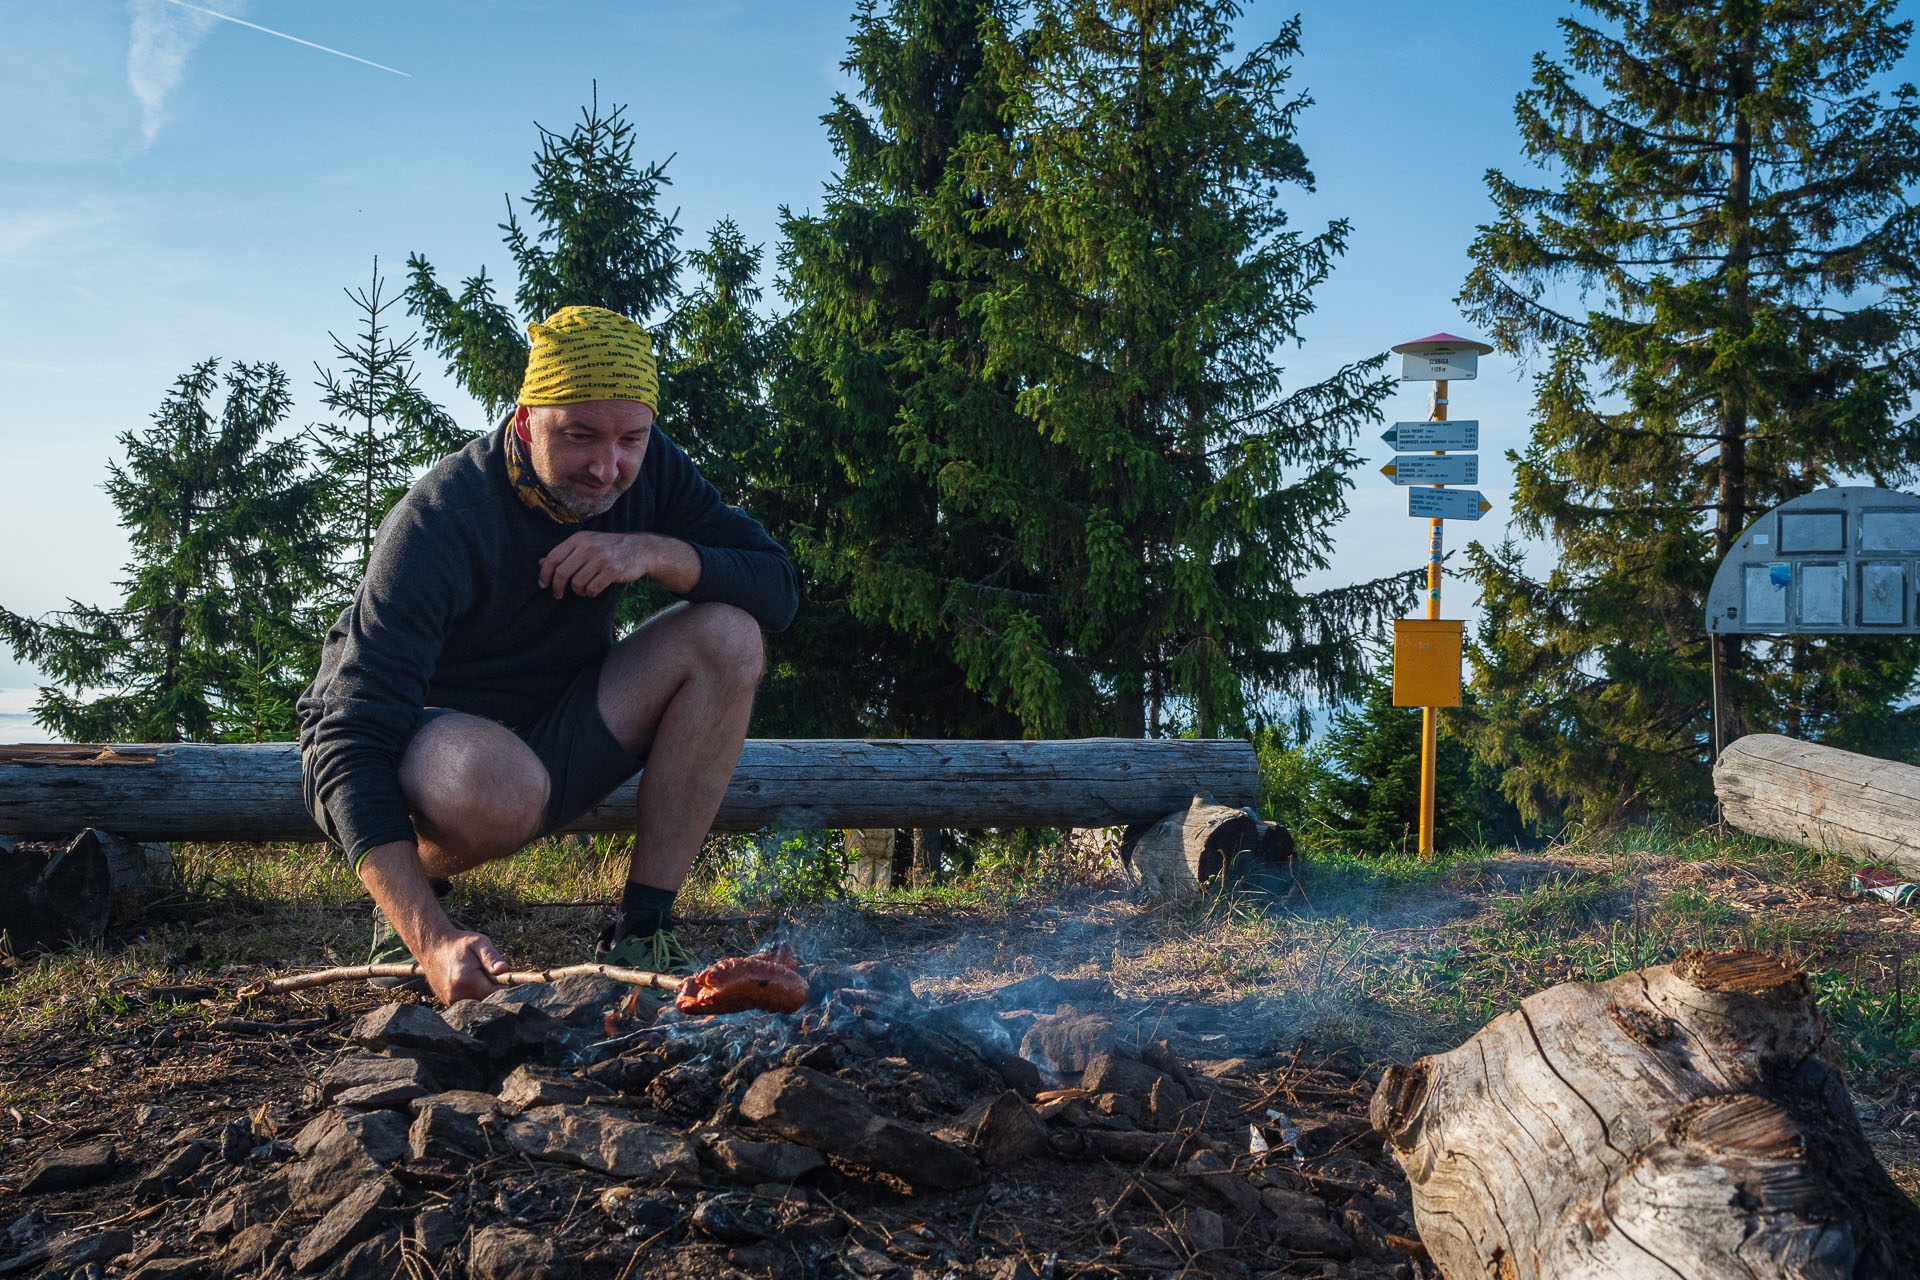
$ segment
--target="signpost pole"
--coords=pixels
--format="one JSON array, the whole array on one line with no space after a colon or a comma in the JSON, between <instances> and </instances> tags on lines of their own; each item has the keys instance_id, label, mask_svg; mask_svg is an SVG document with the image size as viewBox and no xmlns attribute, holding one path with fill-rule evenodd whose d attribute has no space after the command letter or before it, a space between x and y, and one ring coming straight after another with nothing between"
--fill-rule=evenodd
<instances>
[{"instance_id":1,"label":"signpost pole","mask_svg":"<svg viewBox=\"0 0 1920 1280\"><path fill-rule=\"evenodd\" d=\"M1419 808L1418 851L1423 858L1434 854L1437 771L1437 707L1425 706L1422 710L1421 785ZM1436 517L1430 520L1426 613L1427 619L1439 619L1441 615L1441 585L1444 520ZM1436 383L1432 421L1446 421L1448 402L1448 381L1439 379Z\"/></svg>"}]
</instances>

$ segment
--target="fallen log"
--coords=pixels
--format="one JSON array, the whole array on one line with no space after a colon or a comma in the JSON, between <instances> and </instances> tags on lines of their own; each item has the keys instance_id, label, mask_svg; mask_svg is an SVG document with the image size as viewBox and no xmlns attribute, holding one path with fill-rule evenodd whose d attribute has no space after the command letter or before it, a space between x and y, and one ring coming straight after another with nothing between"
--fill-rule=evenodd
<instances>
[{"instance_id":1,"label":"fallen log","mask_svg":"<svg viewBox=\"0 0 1920 1280\"><path fill-rule=\"evenodd\" d=\"M242 986L235 993L237 1000L243 1003L276 994L379 977L417 978L421 972L418 962L380 963L338 967L253 981ZM674 976L595 963L584 963L540 971L515 971L493 975L496 984L503 987L520 986L552 981L575 974L593 974L631 985L665 991L678 991L682 980Z\"/></svg>"},{"instance_id":2,"label":"fallen log","mask_svg":"<svg viewBox=\"0 0 1920 1280\"><path fill-rule=\"evenodd\" d=\"M1920 879L1920 768L1778 735L1746 735L1723 749L1714 771L1714 785L1726 822L1748 833L1865 860L1894 862L1912 879Z\"/></svg>"},{"instance_id":3,"label":"fallen log","mask_svg":"<svg viewBox=\"0 0 1920 1280\"><path fill-rule=\"evenodd\" d=\"M1521 1280L1673 1280L1673 1276L1809 1280L1920 1277L1920 1210L1893 1184L1867 1144L1805 977L1785 961L1753 952L1686 953L1678 961L1596 983L1570 983L1535 994L1452 1051L1388 1069L1372 1102L1371 1117L1411 1181L1419 1234L1444 1276Z\"/></svg>"},{"instance_id":4,"label":"fallen log","mask_svg":"<svg viewBox=\"0 0 1920 1280\"><path fill-rule=\"evenodd\" d=\"M0 852L0 950L8 954L27 954L100 939L110 925L124 924L140 916L152 891L165 881L170 852L164 844L140 844L91 828L82 831L63 847L48 852L28 847L9 847Z\"/></svg>"},{"instance_id":5,"label":"fallen log","mask_svg":"<svg viewBox=\"0 0 1920 1280\"><path fill-rule=\"evenodd\" d=\"M1095 827L1150 821L1187 806L1197 792L1210 792L1229 805L1255 805L1260 792L1252 744L1235 740L1113 739L1030 741L849 740L750 740L745 747L716 819L715 830L878 828ZM236 745L0 746L0 834L53 837L96 825L134 840L317 841L322 838L302 804L298 751L292 743ZM628 782L565 830L572 832L632 831L637 780Z\"/></svg>"}]
</instances>

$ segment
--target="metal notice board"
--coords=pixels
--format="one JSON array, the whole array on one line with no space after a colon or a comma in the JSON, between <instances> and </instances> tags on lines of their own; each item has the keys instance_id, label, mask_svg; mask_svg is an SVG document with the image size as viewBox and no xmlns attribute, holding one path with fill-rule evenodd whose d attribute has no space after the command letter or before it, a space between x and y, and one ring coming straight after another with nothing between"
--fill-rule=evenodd
<instances>
[{"instance_id":1,"label":"metal notice board","mask_svg":"<svg viewBox=\"0 0 1920 1280\"><path fill-rule=\"evenodd\" d=\"M1767 513L1745 530L1720 566L1707 597L1706 627L1710 634L1920 634L1920 496L1865 486L1830 488L1794 498Z\"/></svg>"}]
</instances>

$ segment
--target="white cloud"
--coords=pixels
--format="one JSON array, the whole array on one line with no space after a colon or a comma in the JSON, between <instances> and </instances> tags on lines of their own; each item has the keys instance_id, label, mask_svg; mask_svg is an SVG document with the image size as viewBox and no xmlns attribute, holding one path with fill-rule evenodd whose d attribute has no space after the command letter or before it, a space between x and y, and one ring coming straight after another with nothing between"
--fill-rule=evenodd
<instances>
[{"instance_id":1,"label":"white cloud","mask_svg":"<svg viewBox=\"0 0 1920 1280\"><path fill-rule=\"evenodd\" d=\"M131 34L127 59L127 80L142 109L142 148L152 143L164 121L167 98L183 82L188 57L217 21L217 17L159 0L130 0ZM242 10L245 5L229 0L227 9Z\"/></svg>"}]
</instances>

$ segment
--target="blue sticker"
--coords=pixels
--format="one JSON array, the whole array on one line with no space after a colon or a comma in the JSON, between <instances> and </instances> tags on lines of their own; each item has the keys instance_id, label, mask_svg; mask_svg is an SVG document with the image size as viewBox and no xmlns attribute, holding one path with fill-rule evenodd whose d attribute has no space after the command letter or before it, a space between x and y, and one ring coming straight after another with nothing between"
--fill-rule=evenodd
<instances>
[{"instance_id":1,"label":"blue sticker","mask_svg":"<svg viewBox=\"0 0 1920 1280\"><path fill-rule=\"evenodd\" d=\"M1790 583L1790 566L1786 564L1774 564L1769 566L1769 584L1780 589L1786 589Z\"/></svg>"}]
</instances>

